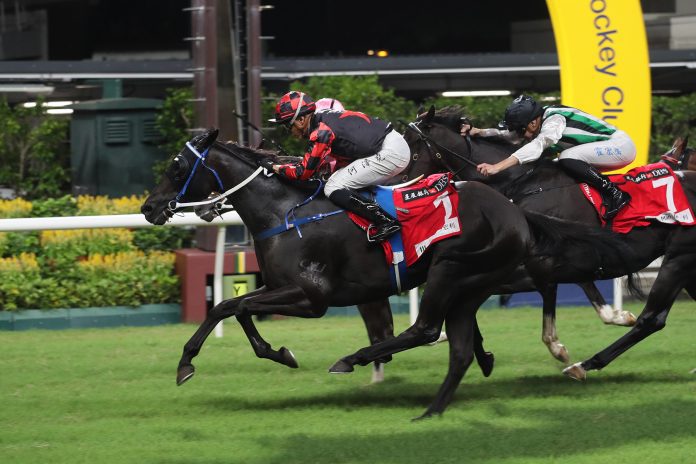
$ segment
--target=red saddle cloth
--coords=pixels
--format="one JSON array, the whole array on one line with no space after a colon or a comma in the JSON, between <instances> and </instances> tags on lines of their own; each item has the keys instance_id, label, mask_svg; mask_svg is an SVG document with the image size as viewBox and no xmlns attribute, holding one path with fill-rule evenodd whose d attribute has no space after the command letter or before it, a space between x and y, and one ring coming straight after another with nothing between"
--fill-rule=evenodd
<instances>
[{"instance_id":1,"label":"red saddle cloth","mask_svg":"<svg viewBox=\"0 0 696 464\"><path fill-rule=\"evenodd\" d=\"M402 226L401 235L406 264L408 267L419 259L429 246L442 240L462 234L458 214L458 193L451 182L451 173L434 174L414 184L401 188L394 189L391 196L397 217ZM381 241L388 263L394 263L394 252L399 250L392 250L391 240ZM366 229L370 222L349 212L350 217L359 227ZM393 211L390 205L380 205L388 212Z\"/></svg>"},{"instance_id":2,"label":"red saddle cloth","mask_svg":"<svg viewBox=\"0 0 696 464\"><path fill-rule=\"evenodd\" d=\"M613 219L612 230L619 233L628 233L635 227L648 225L653 221L673 224L688 225L696 225L693 212L689 204L679 181L669 166L661 162L637 167L623 174L608 176L621 190L631 194L631 200L626 207L622 208ZM602 200L599 191L583 183L579 185L587 198L595 208L604 227L605 223L601 216Z\"/></svg>"}]
</instances>

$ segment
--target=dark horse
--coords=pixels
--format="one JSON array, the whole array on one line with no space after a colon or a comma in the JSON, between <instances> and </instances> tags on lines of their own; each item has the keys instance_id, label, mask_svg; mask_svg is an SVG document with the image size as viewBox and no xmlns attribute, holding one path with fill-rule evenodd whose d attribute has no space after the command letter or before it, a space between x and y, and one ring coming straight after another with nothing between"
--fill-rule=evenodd
<instances>
[{"instance_id":1,"label":"dark horse","mask_svg":"<svg viewBox=\"0 0 696 464\"><path fill-rule=\"evenodd\" d=\"M597 222L591 211L562 209L569 203L555 202L555 194L569 196L568 201L579 201L579 188L571 191L567 188L576 185L575 181L561 173L561 177L552 188L544 190L540 187L519 193L513 192L515 184L530 168L519 166L489 178L479 175L475 168L478 163L484 162L493 163L508 157L517 147L509 143L494 139L466 138L467 150L461 153L474 153L473 158L470 154L463 155L436 142L439 135L438 129L431 130L433 123L458 132L464 120L462 109L455 106L436 111L433 106L415 122L409 125L406 137L412 152L412 160L400 177L400 181L407 181L423 174L449 171L455 173L456 180L471 180L484 182L509 197L514 194L513 200L524 208L552 216L585 223ZM499 294L538 291L543 299L542 340L554 358L567 364L570 359L566 346L559 340L555 322L557 285L550 285L545 288L539 288L533 283L525 269L520 268L511 279L495 291ZM630 326L635 323L635 316L628 311L616 310L606 302L594 282L576 282L584 291L601 320L606 324ZM545 192L544 201L534 196ZM629 280L629 285L634 289L633 282Z\"/></svg>"},{"instance_id":2,"label":"dark horse","mask_svg":"<svg viewBox=\"0 0 696 464\"><path fill-rule=\"evenodd\" d=\"M445 321L450 342L449 374L425 415L443 412L472 359L476 310L495 286L523 262L547 276L577 278L578 274L592 273L599 265L625 275L625 262L616 255L602 259L594 250L605 250L608 257L618 246L613 235L596 233L579 226L572 226L521 210L490 188L480 183L467 183L458 191L462 200L457 211L461 224L461 235L434 244L410 270L409 276L414 287L428 280L416 324L398 337L375 344L354 362L367 364L396 352L436 340ZM177 372L177 383L182 384L194 374L192 359L198 354L206 338L218 322L226 317L277 314L302 317L322 317L329 306L343 306L379 300L394 293L381 247L367 241L364 234L342 213L325 218L322 223L303 226L302 239L296 233L282 233L254 241L265 286L251 293L216 305L184 348ZM287 212L307 197L307 188L287 183L276 176L258 176L261 170L256 165L271 155L248 148L216 143L217 130L195 138L172 161L165 177L141 207L148 222L162 225L174 214L179 200L194 201L205 199L217 186L239 187L229 198L254 238L284 222ZM303 207L308 216L326 213L337 209L326 199L321 197ZM253 347L266 343L257 332L246 332ZM345 360L332 367L333 372L352 371L351 362Z\"/></svg>"},{"instance_id":3,"label":"dark horse","mask_svg":"<svg viewBox=\"0 0 696 464\"><path fill-rule=\"evenodd\" d=\"M447 108L436 112L432 109L418 120L414 129L406 136L418 161L429 166L413 164L406 176L434 169L433 165L456 172L460 179L485 181L524 209L600 227L595 210L584 197L574 180L563 173L553 162L545 160L529 165L516 166L488 179L481 178L473 167L480 162L495 163L510 155L510 148L485 138L464 139L459 133L462 122L461 109ZM663 264L647 299L646 305L635 326L621 339L589 360L572 366L563 372L575 378L585 378L585 370L602 368L637 342L664 327L666 317L678 293L683 289L696 298L696 227L682 227L654 222L651 226L637 228L623 236L623 241L635 251L636 262L643 266L664 255ZM679 177L690 204L696 206L696 173L682 172ZM684 140L673 149L680 154L688 150ZM545 299L545 324L550 317ZM542 287L542 291L555 288L552 284ZM600 269L595 278L605 278ZM642 268L638 267L629 269L634 273Z\"/></svg>"}]
</instances>

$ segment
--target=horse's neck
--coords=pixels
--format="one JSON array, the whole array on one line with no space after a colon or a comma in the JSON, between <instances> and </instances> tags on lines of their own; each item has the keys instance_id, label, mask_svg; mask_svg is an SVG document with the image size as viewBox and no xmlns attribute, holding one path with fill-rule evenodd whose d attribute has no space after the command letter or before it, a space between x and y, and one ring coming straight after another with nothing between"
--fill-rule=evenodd
<instances>
[{"instance_id":1,"label":"horse's neck","mask_svg":"<svg viewBox=\"0 0 696 464\"><path fill-rule=\"evenodd\" d=\"M682 169L692 170L696 170L696 156L693 155L696 151L696 150L692 149L687 149L685 154L684 156L684 160L682 163Z\"/></svg>"}]
</instances>

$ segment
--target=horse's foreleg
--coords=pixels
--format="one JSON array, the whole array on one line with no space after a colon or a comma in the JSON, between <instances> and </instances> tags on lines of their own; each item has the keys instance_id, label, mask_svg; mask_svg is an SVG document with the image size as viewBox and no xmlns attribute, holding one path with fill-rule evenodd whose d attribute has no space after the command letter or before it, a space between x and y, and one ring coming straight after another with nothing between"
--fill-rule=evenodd
<instances>
[{"instance_id":1,"label":"horse's foreleg","mask_svg":"<svg viewBox=\"0 0 696 464\"><path fill-rule=\"evenodd\" d=\"M696 278L696 270L693 264L696 259L695 255L683 255L665 259L650 292L644 309L631 330L608 347L584 362L574 364L563 371L566 375L577 380L583 380L587 376L585 371L604 368L615 359L633 346L653 333L664 328L669 312L676 297L681 290L690 280Z\"/></svg>"},{"instance_id":2,"label":"horse's foreleg","mask_svg":"<svg viewBox=\"0 0 696 464\"><path fill-rule=\"evenodd\" d=\"M233 299L223 301L210 310L205 320L184 347L177 374L177 384L180 385L194 375L194 368L191 361L199 352L204 342L219 321L233 315L238 315L242 316L240 320L245 330L251 330L250 320L246 318L254 314L280 314L304 317L319 317L326 312L327 306L310 300L299 286L289 286L267 291L266 287ZM279 353L281 358L277 361L290 366L297 363L289 350L282 348ZM253 346L255 336L262 340L257 331L253 328L251 341Z\"/></svg>"},{"instance_id":3,"label":"horse's foreleg","mask_svg":"<svg viewBox=\"0 0 696 464\"><path fill-rule=\"evenodd\" d=\"M608 304L601 293L593 282L578 283L584 292L600 318L605 324L609 324L623 326L633 326L636 321L636 317L629 311L619 310Z\"/></svg>"},{"instance_id":4,"label":"horse's foreleg","mask_svg":"<svg viewBox=\"0 0 696 464\"><path fill-rule=\"evenodd\" d=\"M187 342L184 347L182 356L179 362L177 373L177 385L181 385L194 375L194 368L191 362L194 357L198 355L203 344L218 322L233 315L241 301L246 298L266 292L265 287L262 287L254 291L238 297L228 300L222 302L209 311L206 318L193 335Z\"/></svg>"},{"instance_id":5,"label":"horse's foreleg","mask_svg":"<svg viewBox=\"0 0 696 464\"><path fill-rule=\"evenodd\" d=\"M555 320L556 312L557 288L557 284L545 284L537 286L542 298L543 304L542 309L543 313L542 320L542 340L554 358L564 363L568 363L569 359L569 355L567 349L564 344L559 341L557 333Z\"/></svg>"},{"instance_id":6,"label":"horse's foreleg","mask_svg":"<svg viewBox=\"0 0 696 464\"><path fill-rule=\"evenodd\" d=\"M435 398L423 415L419 419L429 417L436 414L442 414L451 401L462 379L474 358L474 339L476 330L475 325L475 312L478 305L474 306L467 304L467 308L463 310L458 309L447 314L445 327L449 342L449 367L446 377ZM478 304L482 304L485 300L481 300Z\"/></svg>"},{"instance_id":7,"label":"horse's foreleg","mask_svg":"<svg viewBox=\"0 0 696 464\"><path fill-rule=\"evenodd\" d=\"M357 305L359 311L367 330L369 340L371 345L394 337L393 328L393 319L389 300L386 298L372 302ZM372 377L372 383L377 383L383 381L384 377L384 363L391 361L391 355L374 362Z\"/></svg>"}]
</instances>

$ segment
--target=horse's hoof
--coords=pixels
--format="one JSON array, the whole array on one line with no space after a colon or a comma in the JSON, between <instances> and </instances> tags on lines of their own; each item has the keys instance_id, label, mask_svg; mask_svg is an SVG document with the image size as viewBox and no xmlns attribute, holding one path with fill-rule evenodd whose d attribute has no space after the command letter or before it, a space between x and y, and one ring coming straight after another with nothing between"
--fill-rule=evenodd
<instances>
[{"instance_id":1,"label":"horse's hoof","mask_svg":"<svg viewBox=\"0 0 696 464\"><path fill-rule=\"evenodd\" d=\"M341 360L337 361L334 365L329 368L329 373L338 374L350 373L354 371L353 365L341 359Z\"/></svg>"},{"instance_id":2,"label":"horse's hoof","mask_svg":"<svg viewBox=\"0 0 696 464\"><path fill-rule=\"evenodd\" d=\"M195 371L194 366L190 364L179 367L177 373L177 381L176 379L177 386L180 386L188 380L194 375Z\"/></svg>"},{"instance_id":3,"label":"horse's hoof","mask_svg":"<svg viewBox=\"0 0 696 464\"><path fill-rule=\"evenodd\" d=\"M627 311L624 313L626 313L624 317L622 319L622 323L619 325L631 327L635 325L637 321L637 320L636 316L632 313Z\"/></svg>"},{"instance_id":4,"label":"horse's hoof","mask_svg":"<svg viewBox=\"0 0 696 464\"><path fill-rule=\"evenodd\" d=\"M563 370L563 374L575 380L582 381L586 380L587 375L587 371L582 367L581 362L578 362L568 367Z\"/></svg>"},{"instance_id":5,"label":"horse's hoof","mask_svg":"<svg viewBox=\"0 0 696 464\"><path fill-rule=\"evenodd\" d=\"M291 368L297 368L300 366L296 360L292 351L282 346L279 351L280 359L281 363Z\"/></svg>"},{"instance_id":6,"label":"horse's hoof","mask_svg":"<svg viewBox=\"0 0 696 464\"><path fill-rule=\"evenodd\" d=\"M439 416L443 413L435 412L430 410L426 410L421 416L416 417L412 419L412 422L420 421L433 418L435 416Z\"/></svg>"},{"instance_id":7,"label":"horse's hoof","mask_svg":"<svg viewBox=\"0 0 696 464\"><path fill-rule=\"evenodd\" d=\"M380 383L384 381L384 364L376 362L373 367L371 382L373 384Z\"/></svg>"},{"instance_id":8,"label":"horse's hoof","mask_svg":"<svg viewBox=\"0 0 696 464\"><path fill-rule=\"evenodd\" d=\"M481 359L477 359L479 366L484 377L489 377L493 371L494 367L495 358L493 352L485 352Z\"/></svg>"},{"instance_id":9,"label":"horse's hoof","mask_svg":"<svg viewBox=\"0 0 696 464\"><path fill-rule=\"evenodd\" d=\"M441 332L440 335L437 340L436 340L427 344L430 346L434 346L438 344L449 340L445 332Z\"/></svg>"},{"instance_id":10,"label":"horse's hoof","mask_svg":"<svg viewBox=\"0 0 696 464\"><path fill-rule=\"evenodd\" d=\"M635 325L637 321L637 319L635 315L629 311L620 311L616 310L613 314L611 320L607 323L618 326L631 327Z\"/></svg>"},{"instance_id":11,"label":"horse's hoof","mask_svg":"<svg viewBox=\"0 0 696 464\"><path fill-rule=\"evenodd\" d=\"M559 361L565 364L568 364L570 360L570 357L567 349L564 345L559 343L557 347L557 351L554 355L555 358Z\"/></svg>"}]
</instances>

